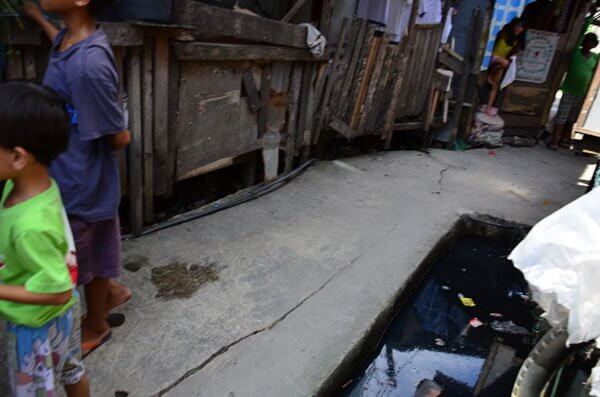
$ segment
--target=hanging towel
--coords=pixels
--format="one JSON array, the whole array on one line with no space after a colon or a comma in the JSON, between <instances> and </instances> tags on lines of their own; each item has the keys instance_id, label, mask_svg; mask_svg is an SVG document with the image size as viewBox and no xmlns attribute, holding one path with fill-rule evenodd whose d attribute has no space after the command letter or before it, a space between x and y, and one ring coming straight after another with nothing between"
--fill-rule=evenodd
<instances>
[{"instance_id":1,"label":"hanging towel","mask_svg":"<svg viewBox=\"0 0 600 397\"><path fill-rule=\"evenodd\" d=\"M306 41L308 47L315 58L319 58L323 56L327 42L324 36L316 27L308 23L304 23L299 25L307 28L307 36Z\"/></svg>"}]
</instances>

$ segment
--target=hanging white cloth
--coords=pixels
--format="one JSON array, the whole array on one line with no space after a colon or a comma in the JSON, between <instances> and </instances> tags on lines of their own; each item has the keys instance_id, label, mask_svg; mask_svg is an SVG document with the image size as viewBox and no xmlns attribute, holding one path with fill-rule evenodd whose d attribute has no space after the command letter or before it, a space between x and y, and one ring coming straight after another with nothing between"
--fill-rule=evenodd
<instances>
[{"instance_id":1,"label":"hanging white cloth","mask_svg":"<svg viewBox=\"0 0 600 397\"><path fill-rule=\"evenodd\" d=\"M452 31L453 27L452 19L455 12L455 9L452 7L450 7L447 13L446 19L444 25L441 42L442 44L446 44Z\"/></svg>"},{"instance_id":2,"label":"hanging white cloth","mask_svg":"<svg viewBox=\"0 0 600 397\"><path fill-rule=\"evenodd\" d=\"M390 38L394 41L399 42L407 28L409 23L413 0L391 0L390 3L389 18L388 23L385 31L393 36Z\"/></svg>"},{"instance_id":3,"label":"hanging white cloth","mask_svg":"<svg viewBox=\"0 0 600 397\"><path fill-rule=\"evenodd\" d=\"M390 0L360 0L358 6L357 15L358 17L378 23L382 25L387 25L389 16L390 4Z\"/></svg>"},{"instance_id":4,"label":"hanging white cloth","mask_svg":"<svg viewBox=\"0 0 600 397\"><path fill-rule=\"evenodd\" d=\"M314 25L308 23L304 23L299 25L307 28L307 35L306 39L307 45L311 52L315 58L319 58L323 56L327 42L324 36Z\"/></svg>"},{"instance_id":5,"label":"hanging white cloth","mask_svg":"<svg viewBox=\"0 0 600 397\"><path fill-rule=\"evenodd\" d=\"M442 19L442 4L441 0L421 0L418 14L416 24L434 24L441 23Z\"/></svg>"}]
</instances>

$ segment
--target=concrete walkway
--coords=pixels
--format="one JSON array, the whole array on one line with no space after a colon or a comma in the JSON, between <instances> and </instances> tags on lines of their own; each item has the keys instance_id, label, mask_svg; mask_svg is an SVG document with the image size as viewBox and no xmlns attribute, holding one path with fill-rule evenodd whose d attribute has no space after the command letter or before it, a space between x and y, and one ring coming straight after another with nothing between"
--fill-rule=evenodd
<instances>
[{"instance_id":1,"label":"concrete walkway","mask_svg":"<svg viewBox=\"0 0 600 397\"><path fill-rule=\"evenodd\" d=\"M127 269L122 280L134 289L134 297L123 310L127 317L126 325L114 331L113 339L86 360L91 374L94 396L113 396L116 391L126 391L131 396L167 395L172 396L306 396L314 393L367 332L379 313L386 309L431 248L463 213L479 212L531 224L585 193L581 182L589 160L541 148L525 149L503 148L495 151L475 150L466 152L434 151L429 155L413 152L389 152L318 164L287 186L255 201L124 244Z\"/></svg>"}]
</instances>

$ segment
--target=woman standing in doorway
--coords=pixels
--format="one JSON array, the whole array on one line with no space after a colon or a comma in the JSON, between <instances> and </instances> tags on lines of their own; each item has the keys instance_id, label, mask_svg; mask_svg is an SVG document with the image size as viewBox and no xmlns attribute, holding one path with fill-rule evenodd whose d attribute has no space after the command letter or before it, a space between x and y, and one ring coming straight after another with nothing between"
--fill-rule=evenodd
<instances>
[{"instance_id":1,"label":"woman standing in doorway","mask_svg":"<svg viewBox=\"0 0 600 397\"><path fill-rule=\"evenodd\" d=\"M492 87L489 97L486 112L489 116L496 116L497 110L493 105L496 99L504 73L509 67L511 62L510 58L525 48L525 28L520 18L515 18L508 24L506 24L498 34L496 40L491 61L489 67L487 80Z\"/></svg>"}]
</instances>

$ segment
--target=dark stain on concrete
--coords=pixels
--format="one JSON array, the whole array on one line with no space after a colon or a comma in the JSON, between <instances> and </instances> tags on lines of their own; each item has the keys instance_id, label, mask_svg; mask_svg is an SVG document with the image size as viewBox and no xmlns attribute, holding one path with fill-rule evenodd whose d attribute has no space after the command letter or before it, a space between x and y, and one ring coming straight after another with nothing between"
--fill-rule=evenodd
<instances>
[{"instance_id":1,"label":"dark stain on concrete","mask_svg":"<svg viewBox=\"0 0 600 397\"><path fill-rule=\"evenodd\" d=\"M124 264L123 265L124 269L130 272L135 272L139 271L142 267L146 267L150 264L148 258L142 255L132 255L126 259Z\"/></svg>"},{"instance_id":2,"label":"dark stain on concrete","mask_svg":"<svg viewBox=\"0 0 600 397\"><path fill-rule=\"evenodd\" d=\"M214 264L204 265L194 264L190 265L178 262L175 262L164 266L153 268L151 272L151 280L157 288L156 298L162 298L166 300L177 299L186 299L191 297L202 286L207 283L219 280L219 270Z\"/></svg>"}]
</instances>

